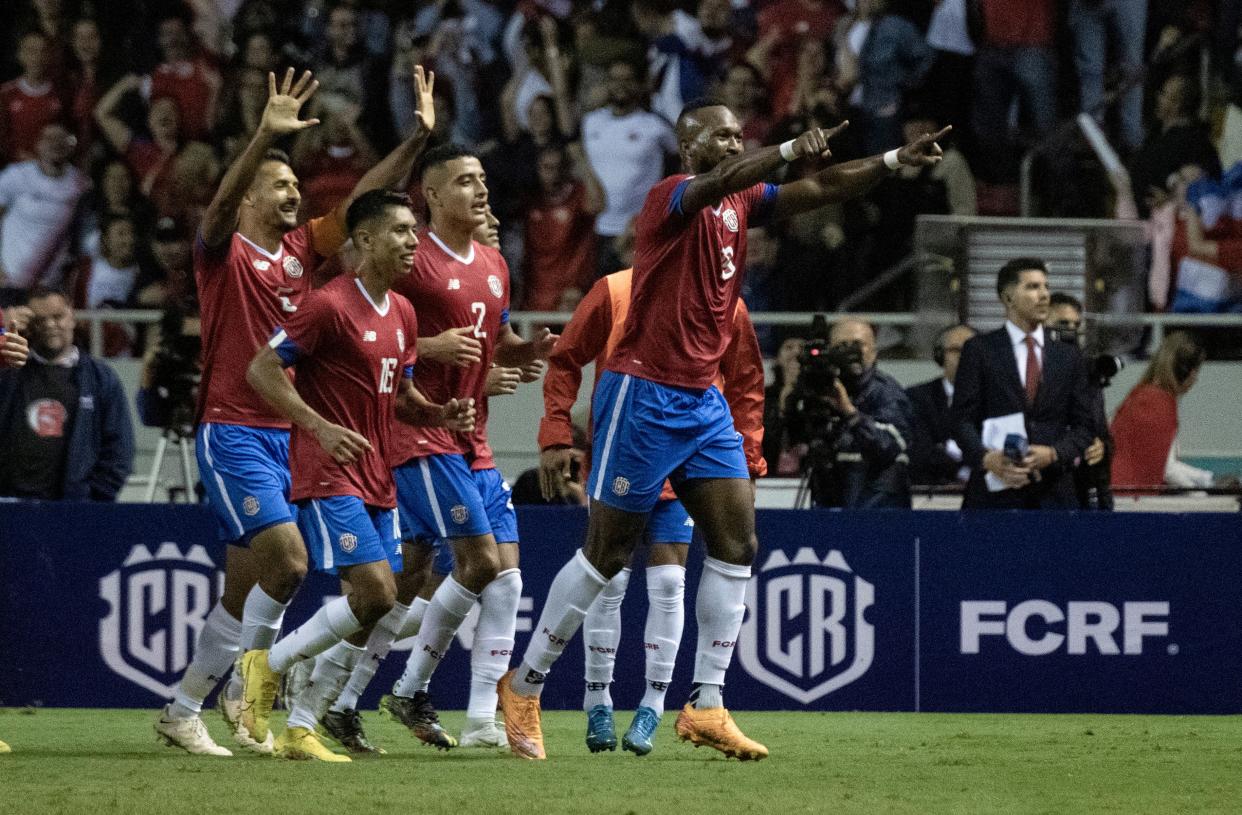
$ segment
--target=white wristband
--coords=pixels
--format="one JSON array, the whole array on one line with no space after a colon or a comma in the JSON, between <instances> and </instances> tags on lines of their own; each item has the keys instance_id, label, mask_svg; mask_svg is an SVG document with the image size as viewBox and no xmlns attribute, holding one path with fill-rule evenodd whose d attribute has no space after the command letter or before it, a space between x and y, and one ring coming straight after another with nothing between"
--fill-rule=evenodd
<instances>
[{"instance_id":1,"label":"white wristband","mask_svg":"<svg viewBox=\"0 0 1242 815\"><path fill-rule=\"evenodd\" d=\"M898 149L894 149L887 152L883 155L883 160L886 167L891 170L895 170L899 168L901 164L898 158Z\"/></svg>"},{"instance_id":2,"label":"white wristband","mask_svg":"<svg viewBox=\"0 0 1242 815\"><path fill-rule=\"evenodd\" d=\"M780 154L784 161L789 162L793 161L798 157L794 151L794 140L788 140L780 145L779 150Z\"/></svg>"}]
</instances>

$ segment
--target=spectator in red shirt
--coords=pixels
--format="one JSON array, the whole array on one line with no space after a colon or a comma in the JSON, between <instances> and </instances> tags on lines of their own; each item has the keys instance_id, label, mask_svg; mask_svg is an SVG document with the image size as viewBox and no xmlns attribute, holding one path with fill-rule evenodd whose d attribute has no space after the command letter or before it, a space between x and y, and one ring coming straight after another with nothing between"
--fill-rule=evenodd
<instances>
[{"instance_id":1,"label":"spectator in red shirt","mask_svg":"<svg viewBox=\"0 0 1242 815\"><path fill-rule=\"evenodd\" d=\"M829 38L843 10L838 0L778 0L763 9L758 18L759 41L751 52L751 57L758 65L766 67L773 109L779 112L788 111L796 85L798 55L803 41L807 39L822 41Z\"/></svg>"},{"instance_id":2,"label":"spectator in red shirt","mask_svg":"<svg viewBox=\"0 0 1242 815\"><path fill-rule=\"evenodd\" d=\"M304 220L325 215L346 199L368 170L378 162L378 155L356 123L361 110L358 105L338 113L326 115L322 125L308 130L301 135L292 156L297 175L301 182L302 200L300 215Z\"/></svg>"},{"instance_id":3,"label":"spectator in red shirt","mask_svg":"<svg viewBox=\"0 0 1242 815\"><path fill-rule=\"evenodd\" d=\"M180 116L182 136L188 140L201 140L207 137L216 120L216 105L221 82L219 73L197 47L190 31L188 22L180 16L169 16L159 23L158 42L161 58L152 75L149 95L153 106L158 98L170 98L175 102Z\"/></svg>"},{"instance_id":4,"label":"spectator in red shirt","mask_svg":"<svg viewBox=\"0 0 1242 815\"><path fill-rule=\"evenodd\" d=\"M47 36L37 31L32 31L23 35L19 41L17 52L17 60L22 69L22 75L0 87L0 164L34 159L40 134L46 125L61 121L65 116L64 104L52 80L52 62L51 47Z\"/></svg>"},{"instance_id":5,"label":"spectator in red shirt","mask_svg":"<svg viewBox=\"0 0 1242 815\"><path fill-rule=\"evenodd\" d=\"M69 79L71 94L68 99L72 128L78 140L79 154L83 160L88 160L97 137L97 130L93 113L103 93L100 75L100 68L103 43L97 21L91 18L82 18L76 21L72 30L70 42L72 57Z\"/></svg>"},{"instance_id":6,"label":"spectator in red shirt","mask_svg":"<svg viewBox=\"0 0 1242 815\"><path fill-rule=\"evenodd\" d=\"M582 290L590 285L595 267L595 251L594 218L604 207L604 195L588 166L579 146L575 145L578 173L585 181L574 177L569 150L558 145L549 145L540 151L537 158L538 191L527 209L525 221L526 227L524 273L524 309L537 311L554 310L560 303L564 292L570 289Z\"/></svg>"}]
</instances>

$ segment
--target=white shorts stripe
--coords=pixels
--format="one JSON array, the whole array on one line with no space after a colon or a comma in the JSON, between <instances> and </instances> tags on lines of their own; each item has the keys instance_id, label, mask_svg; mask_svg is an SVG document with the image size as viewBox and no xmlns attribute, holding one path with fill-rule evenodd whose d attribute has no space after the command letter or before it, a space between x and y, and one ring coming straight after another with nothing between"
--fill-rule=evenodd
<instances>
[{"instance_id":1,"label":"white shorts stripe","mask_svg":"<svg viewBox=\"0 0 1242 815\"><path fill-rule=\"evenodd\" d=\"M623 378L613 409L598 467L596 482L593 498L599 500L602 492L604 477L607 468L609 455L621 414L625 398L631 378L627 373Z\"/></svg>"},{"instance_id":2,"label":"white shorts stripe","mask_svg":"<svg viewBox=\"0 0 1242 815\"><path fill-rule=\"evenodd\" d=\"M223 479L215 470L210 446L212 425L208 423L204 423L203 431L204 456L208 465L211 469L213 477L216 483L223 503L232 521L236 527L238 540L245 536L245 530L232 504Z\"/></svg>"},{"instance_id":3,"label":"white shorts stripe","mask_svg":"<svg viewBox=\"0 0 1242 815\"><path fill-rule=\"evenodd\" d=\"M448 538L447 530L438 503L429 466L426 458L420 458L419 464L427 494L428 500L441 538Z\"/></svg>"},{"instance_id":4,"label":"white shorts stripe","mask_svg":"<svg viewBox=\"0 0 1242 815\"><path fill-rule=\"evenodd\" d=\"M311 499L311 506L313 507L316 517L322 540L322 567L324 570L333 568L334 560L332 546L330 537L320 509L320 503L318 499Z\"/></svg>"},{"instance_id":5,"label":"white shorts stripe","mask_svg":"<svg viewBox=\"0 0 1242 815\"><path fill-rule=\"evenodd\" d=\"M393 539L398 541L401 539L399 518L399 508L395 507L392 510L393 532Z\"/></svg>"}]
</instances>

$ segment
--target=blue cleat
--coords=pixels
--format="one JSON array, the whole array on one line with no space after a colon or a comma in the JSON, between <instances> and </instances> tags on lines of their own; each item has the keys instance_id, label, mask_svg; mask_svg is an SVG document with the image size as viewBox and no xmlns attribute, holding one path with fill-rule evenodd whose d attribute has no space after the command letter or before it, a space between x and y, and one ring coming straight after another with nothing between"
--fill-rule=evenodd
<instances>
[{"instance_id":1,"label":"blue cleat","mask_svg":"<svg viewBox=\"0 0 1242 815\"><path fill-rule=\"evenodd\" d=\"M617 744L612 707L603 704L594 706L587 712L588 724L586 739L586 745L593 754L606 750L615 751Z\"/></svg>"},{"instance_id":2,"label":"blue cleat","mask_svg":"<svg viewBox=\"0 0 1242 815\"><path fill-rule=\"evenodd\" d=\"M632 752L638 756L645 756L653 750L653 738L660 722L661 718L654 710L648 707L643 706L636 709L634 719L624 737L622 743L623 749Z\"/></svg>"}]
</instances>

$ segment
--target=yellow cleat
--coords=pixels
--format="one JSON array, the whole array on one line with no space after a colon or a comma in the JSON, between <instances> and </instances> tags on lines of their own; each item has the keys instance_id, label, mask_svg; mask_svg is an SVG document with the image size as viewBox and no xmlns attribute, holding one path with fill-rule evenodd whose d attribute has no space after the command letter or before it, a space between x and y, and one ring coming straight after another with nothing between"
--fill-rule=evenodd
<instances>
[{"instance_id":1,"label":"yellow cleat","mask_svg":"<svg viewBox=\"0 0 1242 815\"><path fill-rule=\"evenodd\" d=\"M275 741L275 757L292 760L312 760L339 763L352 761L350 757L333 752L321 743L315 731L301 727L289 727Z\"/></svg>"},{"instance_id":2,"label":"yellow cleat","mask_svg":"<svg viewBox=\"0 0 1242 815\"><path fill-rule=\"evenodd\" d=\"M676 720L675 729L680 740L691 742L695 746L709 746L731 757L744 761L763 759L769 755L768 749L763 745L748 738L738 728L726 708L715 708L697 709L686 703Z\"/></svg>"},{"instance_id":3,"label":"yellow cleat","mask_svg":"<svg viewBox=\"0 0 1242 815\"><path fill-rule=\"evenodd\" d=\"M0 754L11 753L12 751L10 746L4 742L0 740Z\"/></svg>"},{"instance_id":4,"label":"yellow cleat","mask_svg":"<svg viewBox=\"0 0 1242 815\"><path fill-rule=\"evenodd\" d=\"M542 760L546 758L541 727L541 708L539 698L521 695L512 690L511 681L516 669L510 669L497 684L500 709L504 715L506 736L512 753L518 757L530 760Z\"/></svg>"},{"instance_id":5,"label":"yellow cleat","mask_svg":"<svg viewBox=\"0 0 1242 815\"><path fill-rule=\"evenodd\" d=\"M267 650L250 650L243 655L240 666L243 685L241 716L241 722L252 739L260 743L265 742L270 732L269 719L280 684L280 676L269 667Z\"/></svg>"}]
</instances>

